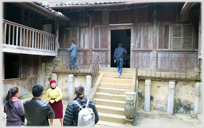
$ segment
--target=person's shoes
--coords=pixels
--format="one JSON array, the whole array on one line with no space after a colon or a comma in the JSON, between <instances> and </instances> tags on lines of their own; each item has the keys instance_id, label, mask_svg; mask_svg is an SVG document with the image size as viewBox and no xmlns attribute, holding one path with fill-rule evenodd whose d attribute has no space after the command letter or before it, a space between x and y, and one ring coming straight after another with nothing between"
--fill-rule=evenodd
<instances>
[{"instance_id":1,"label":"person's shoes","mask_svg":"<svg viewBox=\"0 0 204 128\"><path fill-rule=\"evenodd\" d=\"M121 75L119 72L119 77Z\"/></svg>"}]
</instances>

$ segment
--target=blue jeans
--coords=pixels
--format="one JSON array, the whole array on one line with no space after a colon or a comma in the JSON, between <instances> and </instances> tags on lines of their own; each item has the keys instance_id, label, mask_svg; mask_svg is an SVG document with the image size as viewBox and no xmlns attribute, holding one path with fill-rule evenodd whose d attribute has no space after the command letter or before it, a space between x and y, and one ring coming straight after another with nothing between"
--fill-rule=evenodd
<instances>
[{"instance_id":1,"label":"blue jeans","mask_svg":"<svg viewBox=\"0 0 204 128\"><path fill-rule=\"evenodd\" d=\"M123 73L122 72L123 63L123 59L122 58L118 60L117 61L117 65L119 74Z\"/></svg>"},{"instance_id":2,"label":"blue jeans","mask_svg":"<svg viewBox=\"0 0 204 128\"><path fill-rule=\"evenodd\" d=\"M70 56L70 63L69 67L70 65L70 70L72 70L72 65L75 65L76 68L78 68L78 65L76 63L76 57L74 57Z\"/></svg>"}]
</instances>

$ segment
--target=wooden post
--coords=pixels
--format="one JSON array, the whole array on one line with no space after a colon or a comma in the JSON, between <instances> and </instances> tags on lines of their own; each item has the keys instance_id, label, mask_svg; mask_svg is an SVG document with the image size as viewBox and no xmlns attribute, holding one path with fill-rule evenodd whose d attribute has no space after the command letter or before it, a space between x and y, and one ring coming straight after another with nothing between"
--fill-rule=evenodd
<instances>
[{"instance_id":1,"label":"wooden post","mask_svg":"<svg viewBox=\"0 0 204 128\"><path fill-rule=\"evenodd\" d=\"M22 28L20 26L20 46L22 46Z\"/></svg>"},{"instance_id":2,"label":"wooden post","mask_svg":"<svg viewBox=\"0 0 204 128\"><path fill-rule=\"evenodd\" d=\"M18 46L18 27L16 27L16 46Z\"/></svg>"},{"instance_id":3,"label":"wooden post","mask_svg":"<svg viewBox=\"0 0 204 128\"><path fill-rule=\"evenodd\" d=\"M59 31L59 20L56 19L55 22L55 29L56 33L55 44L55 50L57 53L58 56L58 45Z\"/></svg>"},{"instance_id":4,"label":"wooden post","mask_svg":"<svg viewBox=\"0 0 204 128\"><path fill-rule=\"evenodd\" d=\"M14 38L15 26L13 24L13 29L12 33L13 31L12 36L12 45L14 45Z\"/></svg>"},{"instance_id":5,"label":"wooden post","mask_svg":"<svg viewBox=\"0 0 204 128\"><path fill-rule=\"evenodd\" d=\"M157 41L157 8L153 10L153 59L152 57L153 61L152 59L153 65L153 72L156 72L156 59L154 59L158 56L156 56L157 52L156 53Z\"/></svg>"},{"instance_id":6,"label":"wooden post","mask_svg":"<svg viewBox=\"0 0 204 128\"><path fill-rule=\"evenodd\" d=\"M34 39L34 31L32 31L32 48L34 48L34 42L35 44Z\"/></svg>"},{"instance_id":7,"label":"wooden post","mask_svg":"<svg viewBox=\"0 0 204 128\"><path fill-rule=\"evenodd\" d=\"M30 48L32 43L31 42L31 36L32 38L31 34L31 30L30 29L29 38L29 46Z\"/></svg>"},{"instance_id":8,"label":"wooden post","mask_svg":"<svg viewBox=\"0 0 204 128\"><path fill-rule=\"evenodd\" d=\"M8 39L8 43L10 46L10 37L11 31L10 33L11 27L10 23L9 25L9 31L8 35L9 34Z\"/></svg>"},{"instance_id":9,"label":"wooden post","mask_svg":"<svg viewBox=\"0 0 204 128\"><path fill-rule=\"evenodd\" d=\"M6 34L7 28L7 24L5 22L4 31L4 44L6 44Z\"/></svg>"},{"instance_id":10,"label":"wooden post","mask_svg":"<svg viewBox=\"0 0 204 128\"><path fill-rule=\"evenodd\" d=\"M26 38L26 47L29 47L28 36L28 29L26 29L26 35L27 33Z\"/></svg>"},{"instance_id":11,"label":"wooden post","mask_svg":"<svg viewBox=\"0 0 204 128\"><path fill-rule=\"evenodd\" d=\"M93 25L92 16L89 14L88 13L89 19L89 56L93 55L92 54L92 23ZM92 63L92 60L91 61Z\"/></svg>"}]
</instances>

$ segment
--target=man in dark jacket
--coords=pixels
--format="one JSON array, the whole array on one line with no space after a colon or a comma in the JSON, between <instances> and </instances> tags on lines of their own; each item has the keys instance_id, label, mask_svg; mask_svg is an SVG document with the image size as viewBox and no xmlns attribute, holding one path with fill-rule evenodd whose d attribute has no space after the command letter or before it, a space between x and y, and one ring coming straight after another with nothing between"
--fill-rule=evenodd
<instances>
[{"instance_id":1,"label":"man in dark jacket","mask_svg":"<svg viewBox=\"0 0 204 128\"><path fill-rule=\"evenodd\" d=\"M78 65L76 63L76 59L78 55L78 50L77 46L76 46L74 41L71 41L71 47L66 49L68 50L66 51L71 51L70 56L70 70L72 70L72 65L75 65L76 68L78 68Z\"/></svg>"},{"instance_id":2,"label":"man in dark jacket","mask_svg":"<svg viewBox=\"0 0 204 128\"><path fill-rule=\"evenodd\" d=\"M80 107L73 101L71 101L67 106L65 113L65 115L63 121L63 126L77 126L78 122L78 117L79 109ZM76 83L75 90L76 97L73 99L78 102L77 103L81 105L81 106L86 104L87 103L87 99L88 98L84 97L84 93L85 89L84 90L84 85L80 83L78 83L77 85ZM94 103L91 99L89 99L88 108L92 108L93 111L95 115L95 124L97 123L99 119L99 114L98 116L97 110Z\"/></svg>"},{"instance_id":3,"label":"man in dark jacket","mask_svg":"<svg viewBox=\"0 0 204 128\"><path fill-rule=\"evenodd\" d=\"M117 64L119 75L121 75L122 71L123 63L123 59L127 53L126 49L124 48L122 48L122 44L120 42L118 45L118 48L115 49L114 56L114 63L118 62L117 63Z\"/></svg>"},{"instance_id":4,"label":"man in dark jacket","mask_svg":"<svg viewBox=\"0 0 204 128\"><path fill-rule=\"evenodd\" d=\"M43 92L44 88L43 85L39 84L35 84L34 86L33 84L32 90L33 98L30 100L24 102L23 105L24 105L25 117L27 120L27 126L49 126L48 118L49 119L53 119L55 116L55 114L51 107L48 103L41 101L42 95L43 97Z\"/></svg>"}]
</instances>

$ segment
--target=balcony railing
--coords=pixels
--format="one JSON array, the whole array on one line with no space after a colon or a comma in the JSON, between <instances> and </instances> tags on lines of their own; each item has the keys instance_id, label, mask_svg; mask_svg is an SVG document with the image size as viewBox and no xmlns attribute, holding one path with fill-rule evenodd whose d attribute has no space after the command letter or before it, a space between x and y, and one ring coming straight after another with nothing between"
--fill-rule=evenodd
<instances>
[{"instance_id":1,"label":"balcony railing","mask_svg":"<svg viewBox=\"0 0 204 128\"><path fill-rule=\"evenodd\" d=\"M70 64L70 57L68 56L58 56L53 60L54 66L54 67L52 71L53 73L62 74L68 74L85 75L91 75L92 77L92 87L97 78L99 74L99 56L91 55L93 56L86 55L88 56L78 56L76 59L76 64L78 65L78 69L75 68L73 64L73 67L71 71L69 66Z\"/></svg>"},{"instance_id":2,"label":"balcony railing","mask_svg":"<svg viewBox=\"0 0 204 128\"><path fill-rule=\"evenodd\" d=\"M17 48L21 47L22 48L29 48L47 51L56 51L56 36L53 34L43 31L32 28L24 25L12 22L7 20L3 20L3 46L16 46L11 48L13 48L17 47Z\"/></svg>"}]
</instances>

